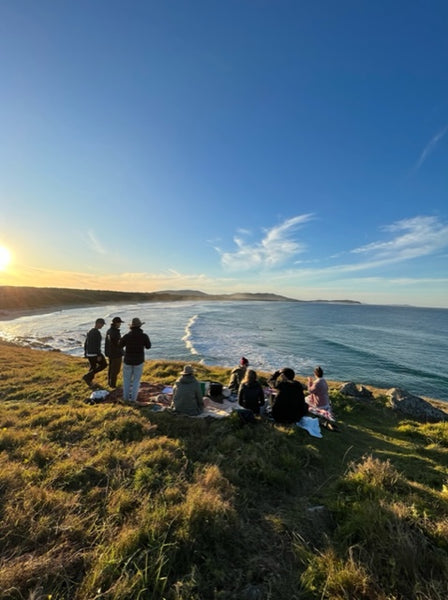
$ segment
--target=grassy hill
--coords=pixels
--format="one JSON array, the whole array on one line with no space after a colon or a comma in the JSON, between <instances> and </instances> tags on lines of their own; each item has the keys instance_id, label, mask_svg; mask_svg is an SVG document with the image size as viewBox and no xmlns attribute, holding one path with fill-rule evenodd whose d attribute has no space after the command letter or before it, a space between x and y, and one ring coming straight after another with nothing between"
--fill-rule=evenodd
<instances>
[{"instance_id":1,"label":"grassy hill","mask_svg":"<svg viewBox=\"0 0 448 600\"><path fill-rule=\"evenodd\" d=\"M285 301L298 302L286 297L269 293L208 294L192 290L147 292L128 292L101 290L89 290L61 288L51 288L0 286L0 311L29 311L67 306L91 306L112 303L137 303L144 302L213 300L248 301Z\"/></svg>"},{"instance_id":2,"label":"grassy hill","mask_svg":"<svg viewBox=\"0 0 448 600\"><path fill-rule=\"evenodd\" d=\"M86 361L59 353L35 351L0 342L0 598L18 600L212 600L319 599L445 600L448 595L448 424L421 424L398 417L387 408L380 390L372 403L352 402L332 389L331 396L340 424L340 433L323 430L323 439L311 438L306 431L263 422L242 427L236 418L207 421L114 404L86 405L89 392L81 378L86 369ZM142 381L171 384L182 367L181 362L147 361ZM196 365L199 378L228 382L229 369ZM105 387L105 373L100 374L97 381Z\"/></svg>"}]
</instances>

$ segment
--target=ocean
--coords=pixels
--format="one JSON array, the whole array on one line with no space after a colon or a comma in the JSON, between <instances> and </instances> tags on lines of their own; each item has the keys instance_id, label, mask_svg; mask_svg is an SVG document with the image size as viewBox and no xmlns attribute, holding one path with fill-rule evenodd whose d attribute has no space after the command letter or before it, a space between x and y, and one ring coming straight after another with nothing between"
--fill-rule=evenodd
<instances>
[{"instance_id":1,"label":"ocean","mask_svg":"<svg viewBox=\"0 0 448 600\"><path fill-rule=\"evenodd\" d=\"M316 365L321 365L328 379L353 382L385 388L400 387L414 394L448 401L448 309L305 302L186 302L181 301L68 309L0 321L0 338L43 350L56 349L71 355L82 357L85 334L98 316L105 318L104 334L113 316L120 316L126 323L122 325L122 331L127 332L127 324L135 315L145 322L143 329L151 337L152 347L147 358L201 362L207 365L235 366L243 355L249 359L252 368L269 372L285 366L292 367L298 375L309 376Z\"/></svg>"}]
</instances>

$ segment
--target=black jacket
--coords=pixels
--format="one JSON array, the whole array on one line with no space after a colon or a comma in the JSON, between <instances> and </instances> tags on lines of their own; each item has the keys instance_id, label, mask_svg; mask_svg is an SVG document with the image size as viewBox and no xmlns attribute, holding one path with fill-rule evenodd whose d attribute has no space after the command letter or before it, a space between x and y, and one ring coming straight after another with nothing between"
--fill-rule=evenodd
<instances>
[{"instance_id":1,"label":"black jacket","mask_svg":"<svg viewBox=\"0 0 448 600\"><path fill-rule=\"evenodd\" d=\"M238 395L238 401L241 406L245 408L249 409L258 414L260 410L260 407L264 405L264 392L262 387L260 383L257 381L251 384L247 383L242 383L239 388Z\"/></svg>"},{"instance_id":2,"label":"black jacket","mask_svg":"<svg viewBox=\"0 0 448 600\"><path fill-rule=\"evenodd\" d=\"M99 356L101 353L101 347L102 337L100 332L98 328L92 328L87 334L84 345L84 354L87 358L87 356Z\"/></svg>"},{"instance_id":3,"label":"black jacket","mask_svg":"<svg viewBox=\"0 0 448 600\"><path fill-rule=\"evenodd\" d=\"M144 362L145 358L144 350L152 348L149 336L140 329L142 328L134 327L119 340L119 348L125 348L124 363L130 365L138 365Z\"/></svg>"},{"instance_id":4,"label":"black jacket","mask_svg":"<svg viewBox=\"0 0 448 600\"><path fill-rule=\"evenodd\" d=\"M110 358L115 358L122 357L124 353L122 348L119 345L121 337L121 333L118 327L112 325L109 329L106 334L105 345L105 355Z\"/></svg>"},{"instance_id":5,"label":"black jacket","mask_svg":"<svg viewBox=\"0 0 448 600\"><path fill-rule=\"evenodd\" d=\"M288 379L282 375L277 376L279 377L274 377L269 380L268 384L278 392L274 399L272 409L272 416L275 421L293 423L299 421L308 411L305 401L303 387L298 381Z\"/></svg>"}]
</instances>

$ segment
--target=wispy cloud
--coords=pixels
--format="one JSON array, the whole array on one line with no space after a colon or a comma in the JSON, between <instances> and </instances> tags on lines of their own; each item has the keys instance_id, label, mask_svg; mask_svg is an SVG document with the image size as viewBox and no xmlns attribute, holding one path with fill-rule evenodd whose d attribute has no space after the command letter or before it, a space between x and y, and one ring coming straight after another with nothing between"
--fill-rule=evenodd
<instances>
[{"instance_id":1,"label":"wispy cloud","mask_svg":"<svg viewBox=\"0 0 448 600\"><path fill-rule=\"evenodd\" d=\"M276 274L276 279L299 279L303 281L320 280L330 280L352 273L359 273L431 255L444 256L445 249L448 248L448 224L442 222L433 216L418 216L416 217L402 220L382 228L383 233L389 236L387 240L381 240L347 251L344 256L353 256L353 262L342 262L327 266L308 268L304 265L300 268L292 269L286 269ZM339 259L343 254L332 255L331 260Z\"/></svg>"},{"instance_id":2,"label":"wispy cloud","mask_svg":"<svg viewBox=\"0 0 448 600\"><path fill-rule=\"evenodd\" d=\"M448 126L446 126L436 134L428 143L423 150L418 160L416 165L416 169L420 168L427 158L434 150L437 144L441 141L448 131Z\"/></svg>"},{"instance_id":3,"label":"wispy cloud","mask_svg":"<svg viewBox=\"0 0 448 600\"><path fill-rule=\"evenodd\" d=\"M218 248L215 249L220 253L222 265L231 270L244 270L270 268L284 263L289 259L304 251L306 246L293 238L293 233L303 225L314 217L310 213L290 218L278 225L264 231L264 235L261 240L251 244L246 242L244 238L247 232L240 230L239 235L234 237L234 242L237 248L234 252L225 252Z\"/></svg>"},{"instance_id":4,"label":"wispy cloud","mask_svg":"<svg viewBox=\"0 0 448 600\"><path fill-rule=\"evenodd\" d=\"M96 234L91 230L90 229L87 233L87 242L90 247L94 252L98 254L105 255L107 254L107 250L105 248L101 243L96 236Z\"/></svg>"},{"instance_id":5,"label":"wispy cloud","mask_svg":"<svg viewBox=\"0 0 448 600\"><path fill-rule=\"evenodd\" d=\"M377 241L353 250L351 253L369 255L373 261L390 262L396 262L428 255L448 247L448 225L440 222L433 216L418 216L413 218L401 220L391 225L384 227L383 230L397 235L386 241Z\"/></svg>"}]
</instances>

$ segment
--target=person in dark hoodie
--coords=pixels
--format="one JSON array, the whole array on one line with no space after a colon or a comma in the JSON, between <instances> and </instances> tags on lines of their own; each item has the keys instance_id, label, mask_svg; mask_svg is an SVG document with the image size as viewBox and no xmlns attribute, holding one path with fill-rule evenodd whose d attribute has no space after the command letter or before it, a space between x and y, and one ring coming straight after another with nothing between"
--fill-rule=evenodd
<instances>
[{"instance_id":1,"label":"person in dark hoodie","mask_svg":"<svg viewBox=\"0 0 448 600\"><path fill-rule=\"evenodd\" d=\"M191 416L196 416L202 413L204 408L202 390L199 382L194 375L193 367L190 365L186 365L173 386L173 401L172 406L177 412Z\"/></svg>"},{"instance_id":2,"label":"person in dark hoodie","mask_svg":"<svg viewBox=\"0 0 448 600\"><path fill-rule=\"evenodd\" d=\"M142 331L141 327L144 323L137 317L132 319L130 326L130 331L119 340L119 348L125 348L123 370L123 400L126 402L135 403L138 396L140 381L142 375L145 358L145 349L151 349L151 343L147 334Z\"/></svg>"},{"instance_id":3,"label":"person in dark hoodie","mask_svg":"<svg viewBox=\"0 0 448 600\"><path fill-rule=\"evenodd\" d=\"M120 317L114 317L112 320L111 325L106 334L105 345L105 354L109 361L108 376L108 386L115 388L117 385L117 378L121 369L123 353L123 349L118 345L121 337L120 327L123 322Z\"/></svg>"},{"instance_id":4,"label":"person in dark hoodie","mask_svg":"<svg viewBox=\"0 0 448 600\"><path fill-rule=\"evenodd\" d=\"M299 381L295 381L295 373L293 369L289 368L284 368L279 371L274 372L267 384L276 391L273 401L271 415L275 421L285 423L295 423L308 413L307 405L305 401L303 388Z\"/></svg>"},{"instance_id":5,"label":"person in dark hoodie","mask_svg":"<svg viewBox=\"0 0 448 600\"><path fill-rule=\"evenodd\" d=\"M263 388L257 378L257 374L253 369L248 369L238 391L238 404L244 408L252 410L256 414L260 414L260 409L264 404L265 401Z\"/></svg>"},{"instance_id":6,"label":"person in dark hoodie","mask_svg":"<svg viewBox=\"0 0 448 600\"><path fill-rule=\"evenodd\" d=\"M101 351L102 338L100 330L105 324L105 321L102 317L95 320L95 326L87 333L84 345L84 356L89 360L89 371L83 376L83 380L91 387L95 375L107 367L107 362Z\"/></svg>"}]
</instances>

